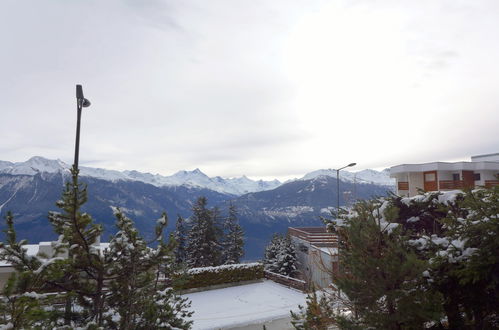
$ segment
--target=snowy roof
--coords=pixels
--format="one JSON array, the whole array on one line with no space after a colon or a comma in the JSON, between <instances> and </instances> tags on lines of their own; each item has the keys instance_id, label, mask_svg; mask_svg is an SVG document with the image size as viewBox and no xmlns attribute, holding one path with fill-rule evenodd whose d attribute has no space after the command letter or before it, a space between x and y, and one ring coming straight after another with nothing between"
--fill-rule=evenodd
<instances>
[{"instance_id":1,"label":"snowy roof","mask_svg":"<svg viewBox=\"0 0 499 330\"><path fill-rule=\"evenodd\" d=\"M231 328L253 324L258 324L273 320L285 318L290 316L290 310L297 311L299 304L304 306L306 295L303 293L268 280L262 282L214 290L194 293L183 295L192 301L191 310L196 311L191 318L194 320L193 329L210 329Z\"/></svg>"}]
</instances>

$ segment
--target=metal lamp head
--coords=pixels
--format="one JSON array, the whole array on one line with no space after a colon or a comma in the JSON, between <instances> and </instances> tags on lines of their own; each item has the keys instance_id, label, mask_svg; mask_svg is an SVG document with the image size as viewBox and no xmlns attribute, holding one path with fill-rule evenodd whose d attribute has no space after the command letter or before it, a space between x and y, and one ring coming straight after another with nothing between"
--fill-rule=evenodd
<instances>
[{"instance_id":1,"label":"metal lamp head","mask_svg":"<svg viewBox=\"0 0 499 330\"><path fill-rule=\"evenodd\" d=\"M351 164L347 165L347 167L351 167L356 165L356 163L349 163Z\"/></svg>"},{"instance_id":2,"label":"metal lamp head","mask_svg":"<svg viewBox=\"0 0 499 330\"><path fill-rule=\"evenodd\" d=\"M76 85L76 97L78 102L82 102L80 103L82 107L89 107L91 104L91 102L87 99L84 97L82 86L82 85Z\"/></svg>"}]
</instances>

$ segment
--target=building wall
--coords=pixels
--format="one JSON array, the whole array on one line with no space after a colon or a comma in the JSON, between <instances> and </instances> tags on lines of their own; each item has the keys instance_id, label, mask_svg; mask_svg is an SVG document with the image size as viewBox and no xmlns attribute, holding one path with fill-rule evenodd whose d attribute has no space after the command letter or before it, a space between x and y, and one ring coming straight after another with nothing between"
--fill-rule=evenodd
<instances>
[{"instance_id":1,"label":"building wall","mask_svg":"<svg viewBox=\"0 0 499 330\"><path fill-rule=\"evenodd\" d=\"M312 245L307 241L291 235L291 239L296 249L296 254L298 263L298 267L297 267L302 274L304 278L303 278L308 284L313 285L317 288L324 288L332 283L333 267L333 262L337 260L337 256L333 256Z\"/></svg>"},{"instance_id":2,"label":"building wall","mask_svg":"<svg viewBox=\"0 0 499 330\"><path fill-rule=\"evenodd\" d=\"M408 174L409 180L409 196L414 196L418 194L418 188L423 190L424 186L424 180L423 173L421 172L412 172Z\"/></svg>"},{"instance_id":3,"label":"building wall","mask_svg":"<svg viewBox=\"0 0 499 330\"><path fill-rule=\"evenodd\" d=\"M332 283L333 269L333 257L335 257L337 261L337 256L333 256L318 249L312 246L309 254L311 261L311 274L310 283L316 288L325 288Z\"/></svg>"},{"instance_id":4,"label":"building wall","mask_svg":"<svg viewBox=\"0 0 499 330\"><path fill-rule=\"evenodd\" d=\"M14 270L12 267L8 266L6 267L0 267L0 291L3 291L3 289L8 279L14 271Z\"/></svg>"}]
</instances>

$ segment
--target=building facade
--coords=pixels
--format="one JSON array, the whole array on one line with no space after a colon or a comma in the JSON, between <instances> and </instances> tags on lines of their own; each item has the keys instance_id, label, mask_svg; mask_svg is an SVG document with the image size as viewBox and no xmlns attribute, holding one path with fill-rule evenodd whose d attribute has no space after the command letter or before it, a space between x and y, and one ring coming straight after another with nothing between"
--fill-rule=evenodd
<instances>
[{"instance_id":1,"label":"building facade","mask_svg":"<svg viewBox=\"0 0 499 330\"><path fill-rule=\"evenodd\" d=\"M301 227L297 228L289 227L288 234L296 249L296 253L298 264L298 269L303 278L310 287L320 288L324 288L331 284L333 276L338 269L338 238L335 234L327 232L326 227Z\"/></svg>"},{"instance_id":2,"label":"building facade","mask_svg":"<svg viewBox=\"0 0 499 330\"><path fill-rule=\"evenodd\" d=\"M482 186L489 187L499 185L499 153L475 156L471 157L471 162L436 162L420 164L405 164L394 166L390 168L390 177L396 178L396 184L397 194L401 196L413 196L417 195L419 190L430 191L436 191L457 190Z\"/></svg>"}]
</instances>

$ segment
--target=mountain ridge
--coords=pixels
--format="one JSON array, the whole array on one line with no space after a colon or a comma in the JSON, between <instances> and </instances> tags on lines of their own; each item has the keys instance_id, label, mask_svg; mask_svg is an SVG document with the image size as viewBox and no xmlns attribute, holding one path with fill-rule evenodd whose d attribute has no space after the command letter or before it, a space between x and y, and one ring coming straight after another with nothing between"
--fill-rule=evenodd
<instances>
[{"instance_id":1,"label":"mountain ridge","mask_svg":"<svg viewBox=\"0 0 499 330\"><path fill-rule=\"evenodd\" d=\"M307 173L303 177L282 182L276 179L271 181L253 180L245 176L230 178L224 178L220 176L209 177L198 168L191 171L181 170L169 176L165 176L158 174L145 173L134 170L127 170L121 171L81 166L79 174L83 177L89 177L116 182L121 180L126 181L137 181L153 185L157 187L176 186L183 186L205 188L221 193L237 196L241 196L245 194L275 189L285 183L302 180L308 180L323 176L336 178L336 169L321 169ZM52 160L37 155L24 162L18 162L0 161L0 174L23 175L34 175L38 173L61 173L69 176L71 166L58 159ZM355 183L368 183L385 186L394 186L395 182L389 176L389 170L378 171L369 169L356 172L351 172L344 170L340 172L340 180Z\"/></svg>"}]
</instances>

